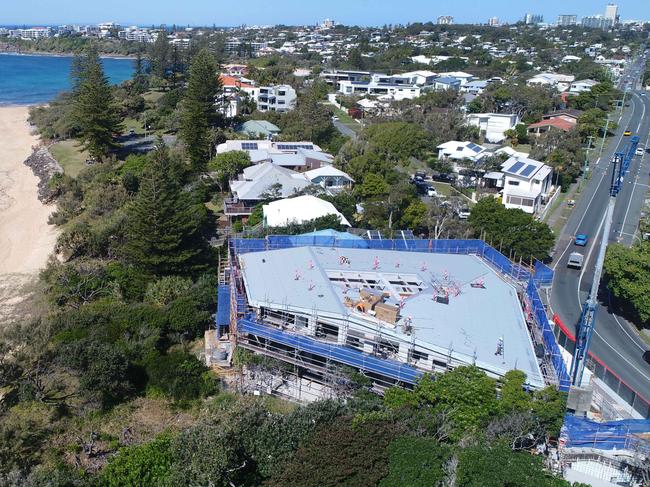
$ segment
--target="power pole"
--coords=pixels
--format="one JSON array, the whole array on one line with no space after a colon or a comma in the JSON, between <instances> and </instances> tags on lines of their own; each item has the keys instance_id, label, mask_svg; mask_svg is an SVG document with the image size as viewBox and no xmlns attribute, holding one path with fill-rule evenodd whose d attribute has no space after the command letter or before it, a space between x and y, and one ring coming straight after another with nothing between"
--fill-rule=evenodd
<instances>
[{"instance_id":1,"label":"power pole","mask_svg":"<svg viewBox=\"0 0 650 487\"><path fill-rule=\"evenodd\" d=\"M588 146L585 151L585 166L583 172L583 173L589 170L589 161L588 156L589 158L589 152L592 148L591 145L594 138L592 135L588 136Z\"/></svg>"},{"instance_id":2,"label":"power pole","mask_svg":"<svg viewBox=\"0 0 650 487\"><path fill-rule=\"evenodd\" d=\"M610 123L609 116L607 116L606 123L604 130L603 135L601 142L599 153L599 155L603 155L602 154L604 147L605 140L607 135L609 124Z\"/></svg>"}]
</instances>

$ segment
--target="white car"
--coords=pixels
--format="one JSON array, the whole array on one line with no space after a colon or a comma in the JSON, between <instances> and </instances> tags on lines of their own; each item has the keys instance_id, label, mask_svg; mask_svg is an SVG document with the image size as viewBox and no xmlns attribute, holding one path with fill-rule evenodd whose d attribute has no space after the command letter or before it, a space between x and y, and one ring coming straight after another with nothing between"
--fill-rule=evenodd
<instances>
[{"instance_id":1,"label":"white car","mask_svg":"<svg viewBox=\"0 0 650 487\"><path fill-rule=\"evenodd\" d=\"M643 156L645 152L645 151L644 147L638 147L635 152L636 155L639 156Z\"/></svg>"},{"instance_id":2,"label":"white car","mask_svg":"<svg viewBox=\"0 0 650 487\"><path fill-rule=\"evenodd\" d=\"M429 187L427 191L427 195L430 197L437 197L438 195L438 194L435 188L431 187Z\"/></svg>"}]
</instances>

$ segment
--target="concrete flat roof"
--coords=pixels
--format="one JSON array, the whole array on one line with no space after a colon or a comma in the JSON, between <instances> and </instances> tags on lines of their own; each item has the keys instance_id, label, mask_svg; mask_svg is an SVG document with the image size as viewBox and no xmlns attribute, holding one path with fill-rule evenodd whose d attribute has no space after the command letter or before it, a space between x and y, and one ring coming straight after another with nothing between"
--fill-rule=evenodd
<instances>
[{"instance_id":1,"label":"concrete flat roof","mask_svg":"<svg viewBox=\"0 0 650 487\"><path fill-rule=\"evenodd\" d=\"M350 329L381 329L381 335L411 342L412 337L404 333L404 323L408 319L414 331L416 346L447 356L449 352L456 359L469 364L473 363L500 376L514 368L525 371L532 386L543 387L544 383L515 287L503 278L478 256L378 250L319 247L300 247L242 254L239 258L249 303L255 307L265 307L309 315L314 314L349 323ZM383 291L392 293L388 301L402 306L397 324L383 323L344 305L345 296L354 297L365 284L355 284L356 277L383 283ZM449 305L434 301L434 294L443 294L442 288L449 289ZM499 339L503 339L503 355L495 355ZM471 287L481 280L485 288Z\"/></svg>"}]
</instances>

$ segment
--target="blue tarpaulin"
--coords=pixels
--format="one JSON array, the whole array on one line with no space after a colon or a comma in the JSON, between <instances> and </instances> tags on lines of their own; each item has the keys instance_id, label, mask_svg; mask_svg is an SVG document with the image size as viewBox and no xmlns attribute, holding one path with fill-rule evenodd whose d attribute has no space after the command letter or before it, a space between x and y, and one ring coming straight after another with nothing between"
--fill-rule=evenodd
<instances>
[{"instance_id":1,"label":"blue tarpaulin","mask_svg":"<svg viewBox=\"0 0 650 487\"><path fill-rule=\"evenodd\" d=\"M594 448L604 450L639 449L650 454L650 442L641 438L639 434L650 433L650 419L612 421L600 423L570 414L566 414L560 438L565 441L565 448Z\"/></svg>"},{"instance_id":2,"label":"blue tarpaulin","mask_svg":"<svg viewBox=\"0 0 650 487\"><path fill-rule=\"evenodd\" d=\"M227 285L218 285L218 305L217 310L216 323L219 329L223 327L228 326L230 322L230 287Z\"/></svg>"}]
</instances>

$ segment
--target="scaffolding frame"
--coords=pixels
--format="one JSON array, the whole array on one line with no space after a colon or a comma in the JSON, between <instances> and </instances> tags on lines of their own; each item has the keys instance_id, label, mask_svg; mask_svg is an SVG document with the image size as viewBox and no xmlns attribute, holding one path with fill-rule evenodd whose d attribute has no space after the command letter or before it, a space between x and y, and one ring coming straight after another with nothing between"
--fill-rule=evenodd
<instances>
[{"instance_id":1,"label":"scaffolding frame","mask_svg":"<svg viewBox=\"0 0 650 487\"><path fill-rule=\"evenodd\" d=\"M372 351L352 345L360 332L349 333L349 322L339 322L337 326L344 329L344 341L334 340L327 336L317 337L315 331L320 322L317 309L312 310L311 316L302 316L303 328L296 326L297 316L287 311L250 307L247 302L243 280L237 257L241 253L285 248L305 245L335 248L351 248L350 241L331 239L323 243L312 237L307 239L270 236L264 239L244 239L234 238L229 240L227 265L231 295L231 311L230 336L237 346L292 364L296 369L296 377L300 376L298 369L302 368L322 376L324 384L333 383L330 362L351 366L373 380L374 388L380 391L392 385L411 387L424 372L434 374L448 371L460 365L476 364L476 354L463 361L455 358L452 344L447 347L446 354L433 355L428 349L424 352L416 348L414 336L410 337L405 360L393 364L409 372L403 375L383 371L375 362L368 364L369 359L392 361L383 349L381 329L378 325ZM529 334L534 345L543 345L546 353L539 363L544 382L564 388L566 371L558 370L558 362L552 346L558 347L552 330L547 334L548 319L538 294L538 287L552 280L552 271L539 262L532 268L511 261L481 240L401 240L362 241L365 247L417 252L475 255L485 262L503 278L514 286L531 304ZM302 337L314 343L301 341L299 346L308 350L287 348L285 337L282 333L291 338ZM367 358L341 360L340 351L351 353L352 349ZM413 357L421 358L423 354L430 354L431 367L425 367ZM320 364L314 360L313 349L327 350ZM314 321L312 333L303 323ZM324 344L332 348L317 348ZM548 343L549 333L553 343ZM526 304L520 299L523 309ZM546 321L540 320L542 313ZM255 328L254 324L266 328Z\"/></svg>"}]
</instances>

